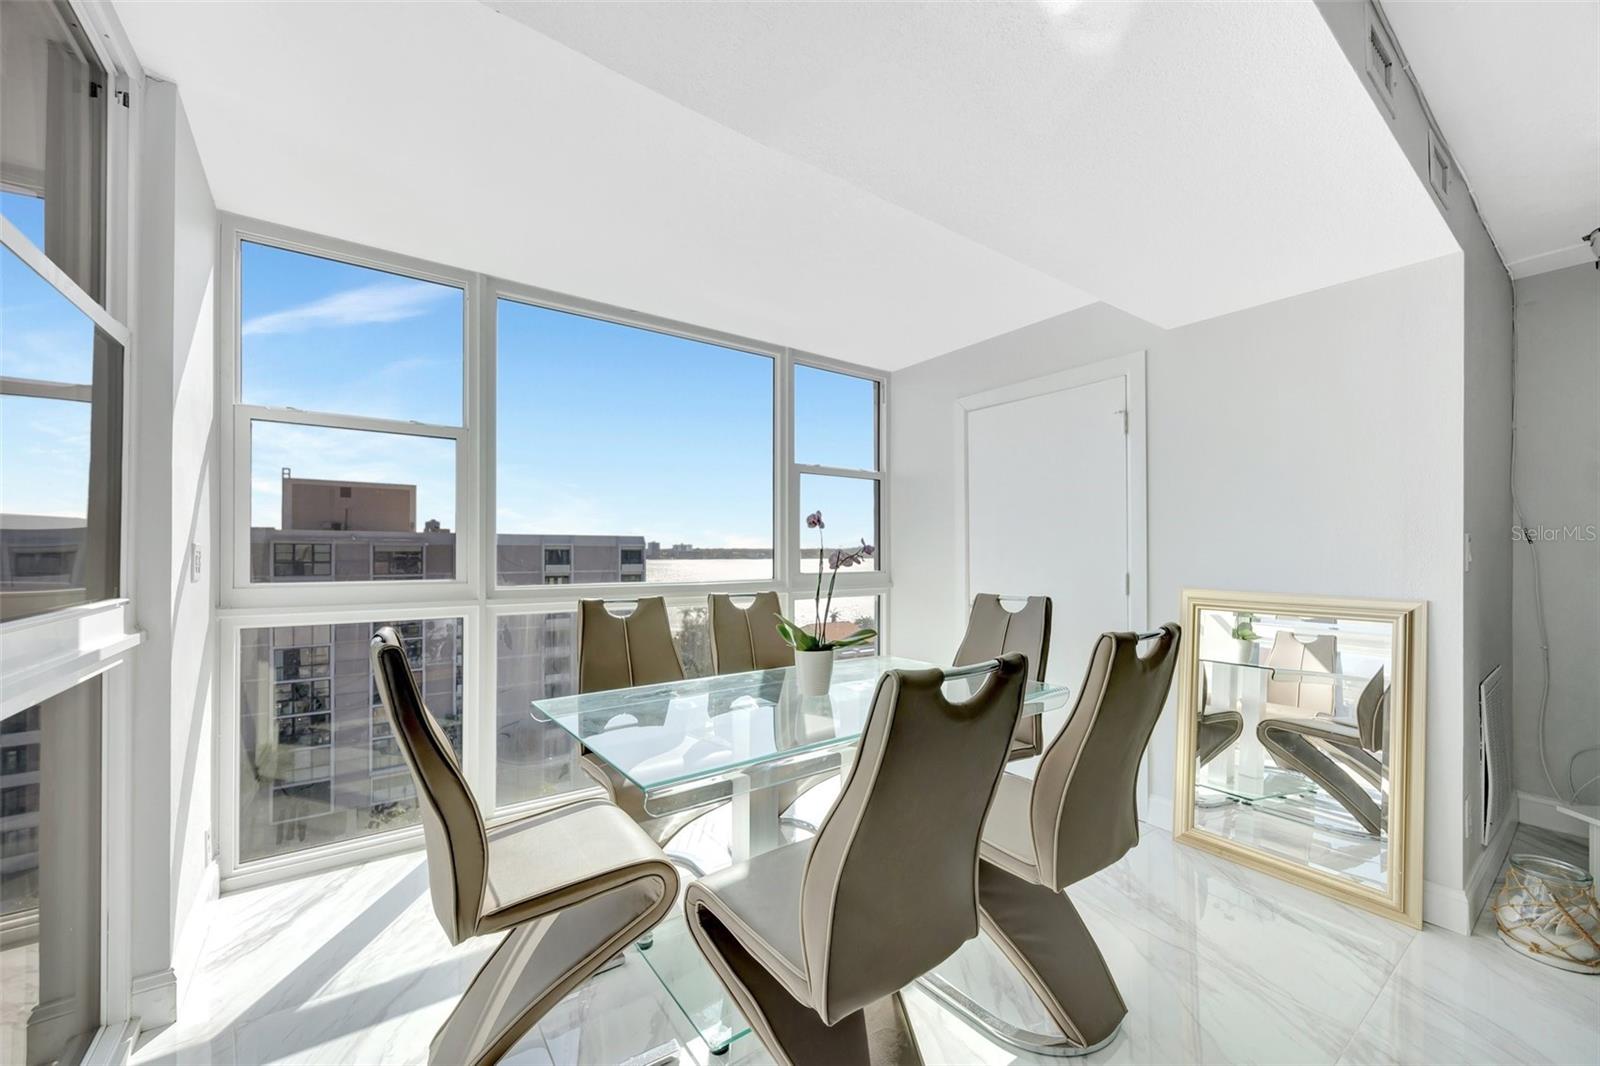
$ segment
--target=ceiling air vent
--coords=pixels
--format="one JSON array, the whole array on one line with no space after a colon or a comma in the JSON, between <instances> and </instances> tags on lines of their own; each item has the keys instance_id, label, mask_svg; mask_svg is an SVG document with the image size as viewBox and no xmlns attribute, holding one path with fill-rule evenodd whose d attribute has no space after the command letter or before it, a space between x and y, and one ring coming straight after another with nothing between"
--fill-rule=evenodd
<instances>
[{"instance_id":1,"label":"ceiling air vent","mask_svg":"<svg viewBox=\"0 0 1600 1066\"><path fill-rule=\"evenodd\" d=\"M1379 98L1391 116L1395 115L1394 91L1399 75L1398 53L1387 27L1373 6L1369 4L1367 8L1367 45L1365 61L1366 72Z\"/></svg>"}]
</instances>

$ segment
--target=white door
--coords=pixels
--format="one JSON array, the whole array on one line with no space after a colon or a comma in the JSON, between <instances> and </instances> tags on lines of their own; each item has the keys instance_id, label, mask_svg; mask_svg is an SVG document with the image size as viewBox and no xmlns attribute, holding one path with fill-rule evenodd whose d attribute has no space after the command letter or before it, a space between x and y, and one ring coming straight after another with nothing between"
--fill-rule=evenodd
<instances>
[{"instance_id":1,"label":"white door","mask_svg":"<svg viewBox=\"0 0 1600 1066\"><path fill-rule=\"evenodd\" d=\"M1063 385L1057 377L963 400L965 418L967 602L978 592L993 592L1004 596L1049 595L1054 602L1048 677L1075 686L1081 682L1095 638L1104 631L1129 629L1143 621L1133 611L1133 540L1130 536L1129 378L1121 373ZM1065 711L1046 719L1047 736L1061 726ZM1142 598L1142 571L1137 586Z\"/></svg>"}]
</instances>

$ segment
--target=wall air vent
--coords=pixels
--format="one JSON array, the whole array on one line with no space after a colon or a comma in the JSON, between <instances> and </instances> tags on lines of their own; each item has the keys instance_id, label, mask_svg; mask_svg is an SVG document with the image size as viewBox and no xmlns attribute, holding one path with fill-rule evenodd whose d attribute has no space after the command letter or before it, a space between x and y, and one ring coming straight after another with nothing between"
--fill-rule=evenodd
<instances>
[{"instance_id":1,"label":"wall air vent","mask_svg":"<svg viewBox=\"0 0 1600 1066\"><path fill-rule=\"evenodd\" d=\"M1454 182L1454 164L1445 150L1436 132L1430 129L1429 135L1428 177L1430 186L1439 200L1441 207L1448 208L1448 194Z\"/></svg>"},{"instance_id":2,"label":"wall air vent","mask_svg":"<svg viewBox=\"0 0 1600 1066\"><path fill-rule=\"evenodd\" d=\"M1387 27L1374 6L1369 4L1367 8L1367 46L1365 60L1366 73L1378 96L1392 118L1395 114L1394 92L1400 74L1397 49Z\"/></svg>"}]
</instances>

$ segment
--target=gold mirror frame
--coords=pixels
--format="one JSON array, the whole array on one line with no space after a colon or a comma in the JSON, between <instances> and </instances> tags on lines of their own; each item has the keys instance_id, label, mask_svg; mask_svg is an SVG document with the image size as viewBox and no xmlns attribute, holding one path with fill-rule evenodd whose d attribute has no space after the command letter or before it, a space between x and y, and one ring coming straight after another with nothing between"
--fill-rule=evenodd
<instances>
[{"instance_id":1,"label":"gold mirror frame","mask_svg":"<svg viewBox=\"0 0 1600 1066\"><path fill-rule=\"evenodd\" d=\"M1181 622L1186 638L1180 667L1173 828L1173 839L1420 929L1422 923L1424 770L1426 702L1427 605L1421 602L1301 596L1184 589L1181 602ZM1199 681L1200 614L1210 610L1337 617L1390 623L1392 628L1391 730L1389 866L1388 891L1370 888L1330 872L1314 869L1196 827L1194 817L1199 715L1194 699Z\"/></svg>"}]
</instances>

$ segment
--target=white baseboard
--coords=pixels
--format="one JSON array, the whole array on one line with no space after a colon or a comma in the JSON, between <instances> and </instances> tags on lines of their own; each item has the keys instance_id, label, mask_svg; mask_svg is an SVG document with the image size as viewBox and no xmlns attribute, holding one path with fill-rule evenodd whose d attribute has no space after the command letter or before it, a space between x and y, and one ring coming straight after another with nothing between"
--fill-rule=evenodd
<instances>
[{"instance_id":1,"label":"white baseboard","mask_svg":"<svg viewBox=\"0 0 1600 1066\"><path fill-rule=\"evenodd\" d=\"M1470 935L1475 913L1465 889L1424 880L1423 897L1423 919L1425 923L1464 935Z\"/></svg>"},{"instance_id":2,"label":"white baseboard","mask_svg":"<svg viewBox=\"0 0 1600 1066\"><path fill-rule=\"evenodd\" d=\"M1562 813L1557 808L1558 801L1550 797L1519 791L1517 795L1518 801L1518 819L1521 823L1579 838L1587 838L1587 825L1578 819Z\"/></svg>"},{"instance_id":3,"label":"white baseboard","mask_svg":"<svg viewBox=\"0 0 1600 1066\"><path fill-rule=\"evenodd\" d=\"M1151 825L1170 833L1172 829L1172 821L1173 801L1170 796L1163 796L1153 793L1148 796L1148 800L1144 809L1139 812L1141 820Z\"/></svg>"},{"instance_id":4,"label":"white baseboard","mask_svg":"<svg viewBox=\"0 0 1600 1066\"><path fill-rule=\"evenodd\" d=\"M149 1030L172 1024L177 1020L177 975L171 967L135 976L130 987L130 1014L140 1020L142 1029Z\"/></svg>"},{"instance_id":5,"label":"white baseboard","mask_svg":"<svg viewBox=\"0 0 1600 1066\"><path fill-rule=\"evenodd\" d=\"M1503 866L1518 824L1515 819L1507 818L1499 827L1480 856L1468 878L1465 890L1471 911L1471 920L1475 922L1483 907Z\"/></svg>"}]
</instances>

